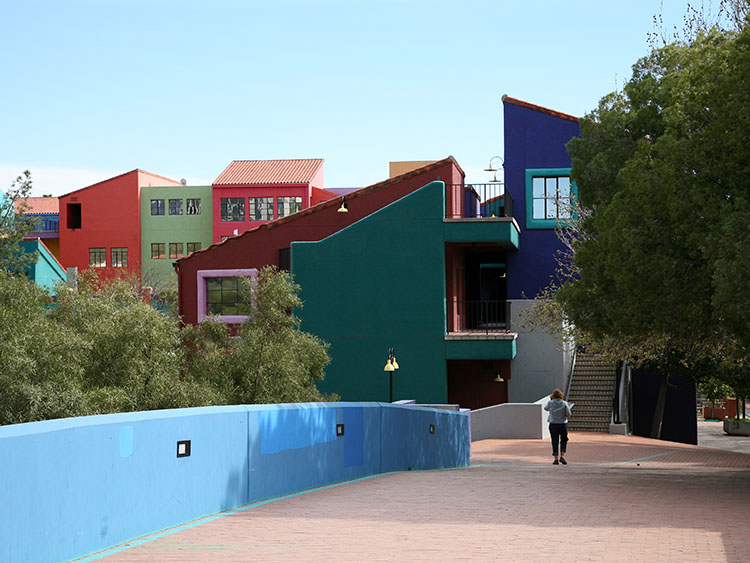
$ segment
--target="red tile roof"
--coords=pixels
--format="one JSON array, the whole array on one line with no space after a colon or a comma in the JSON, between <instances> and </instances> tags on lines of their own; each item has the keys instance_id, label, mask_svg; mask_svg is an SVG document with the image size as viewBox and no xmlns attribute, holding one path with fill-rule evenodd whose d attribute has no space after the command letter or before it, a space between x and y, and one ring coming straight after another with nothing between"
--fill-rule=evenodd
<instances>
[{"instance_id":1,"label":"red tile roof","mask_svg":"<svg viewBox=\"0 0 750 563\"><path fill-rule=\"evenodd\" d=\"M31 213L40 214L45 213L52 214L59 213L59 201L57 197L31 197L24 199L17 199L14 203L16 214L20 211L21 204L25 201L27 206L23 213Z\"/></svg>"},{"instance_id":2,"label":"red tile roof","mask_svg":"<svg viewBox=\"0 0 750 563\"><path fill-rule=\"evenodd\" d=\"M511 97L507 95L502 95L502 101L530 109L556 117L572 121L578 122L579 118L575 116L554 110Z\"/></svg>"},{"instance_id":3,"label":"red tile roof","mask_svg":"<svg viewBox=\"0 0 750 563\"><path fill-rule=\"evenodd\" d=\"M283 159L281 160L236 160L230 163L218 178L214 181L212 185L230 185L307 184L312 180L323 164L323 159Z\"/></svg>"}]
</instances>

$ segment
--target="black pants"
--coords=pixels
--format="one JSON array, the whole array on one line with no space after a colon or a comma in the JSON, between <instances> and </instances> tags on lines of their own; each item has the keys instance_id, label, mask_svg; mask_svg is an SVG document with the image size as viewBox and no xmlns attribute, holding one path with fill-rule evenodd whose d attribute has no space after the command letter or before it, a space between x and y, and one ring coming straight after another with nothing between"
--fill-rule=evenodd
<instances>
[{"instance_id":1,"label":"black pants","mask_svg":"<svg viewBox=\"0 0 750 563\"><path fill-rule=\"evenodd\" d=\"M559 450L561 454L565 454L568 440L568 423L549 423L549 428L551 440L552 442L553 456L558 456L558 442L559 444Z\"/></svg>"}]
</instances>

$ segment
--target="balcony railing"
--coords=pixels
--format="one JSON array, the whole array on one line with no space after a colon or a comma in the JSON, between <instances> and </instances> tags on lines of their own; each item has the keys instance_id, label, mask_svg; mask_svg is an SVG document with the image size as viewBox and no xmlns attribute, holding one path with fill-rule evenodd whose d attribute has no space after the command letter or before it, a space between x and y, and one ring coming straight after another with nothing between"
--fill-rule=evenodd
<instances>
[{"instance_id":1,"label":"balcony railing","mask_svg":"<svg viewBox=\"0 0 750 563\"><path fill-rule=\"evenodd\" d=\"M446 184L446 218L476 218L499 217L513 217L513 200L503 184Z\"/></svg>"},{"instance_id":2,"label":"balcony railing","mask_svg":"<svg viewBox=\"0 0 750 563\"><path fill-rule=\"evenodd\" d=\"M454 300L448 302L449 318L448 328L449 332L468 332L491 333L508 332L510 328L511 302L507 301L462 301Z\"/></svg>"}]
</instances>

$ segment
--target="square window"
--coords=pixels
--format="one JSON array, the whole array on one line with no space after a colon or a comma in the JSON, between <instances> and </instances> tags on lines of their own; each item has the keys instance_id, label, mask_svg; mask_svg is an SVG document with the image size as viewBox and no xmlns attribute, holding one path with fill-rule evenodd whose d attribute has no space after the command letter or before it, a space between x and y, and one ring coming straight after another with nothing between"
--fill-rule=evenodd
<instances>
[{"instance_id":1,"label":"square window","mask_svg":"<svg viewBox=\"0 0 750 563\"><path fill-rule=\"evenodd\" d=\"M162 199L151 199L151 215L164 215L165 209L165 201Z\"/></svg>"},{"instance_id":2,"label":"square window","mask_svg":"<svg viewBox=\"0 0 750 563\"><path fill-rule=\"evenodd\" d=\"M192 253L201 249L201 243L199 242L188 242L187 245L187 253L188 255Z\"/></svg>"},{"instance_id":3,"label":"square window","mask_svg":"<svg viewBox=\"0 0 750 563\"><path fill-rule=\"evenodd\" d=\"M89 266L98 268L106 267L106 248L89 248Z\"/></svg>"},{"instance_id":4,"label":"square window","mask_svg":"<svg viewBox=\"0 0 750 563\"><path fill-rule=\"evenodd\" d=\"M128 268L128 248L111 248L111 263L112 267L117 267Z\"/></svg>"},{"instance_id":5,"label":"square window","mask_svg":"<svg viewBox=\"0 0 750 563\"><path fill-rule=\"evenodd\" d=\"M165 247L166 247L165 243L151 243L151 259L165 259Z\"/></svg>"},{"instance_id":6,"label":"square window","mask_svg":"<svg viewBox=\"0 0 750 563\"><path fill-rule=\"evenodd\" d=\"M249 314L251 298L240 282L240 278L234 277L219 277L215 278L206 278L206 296L207 310L209 314L214 315L233 316Z\"/></svg>"},{"instance_id":7,"label":"square window","mask_svg":"<svg viewBox=\"0 0 750 563\"><path fill-rule=\"evenodd\" d=\"M249 221L269 221L274 219L273 197L260 197L258 198L249 198Z\"/></svg>"},{"instance_id":8,"label":"square window","mask_svg":"<svg viewBox=\"0 0 750 563\"><path fill-rule=\"evenodd\" d=\"M226 222L236 222L245 220L245 203L244 198L221 198L221 221Z\"/></svg>"},{"instance_id":9,"label":"square window","mask_svg":"<svg viewBox=\"0 0 750 563\"><path fill-rule=\"evenodd\" d=\"M577 193L577 188L570 178L570 169L527 169L526 174L526 229L547 229L565 225L566 220L572 218L573 214L571 207Z\"/></svg>"},{"instance_id":10,"label":"square window","mask_svg":"<svg viewBox=\"0 0 750 563\"><path fill-rule=\"evenodd\" d=\"M201 198L196 198L190 199L190 197L187 201L187 215L201 215Z\"/></svg>"},{"instance_id":11,"label":"square window","mask_svg":"<svg viewBox=\"0 0 750 563\"><path fill-rule=\"evenodd\" d=\"M280 218L297 212L302 209L302 197L279 197L277 200L277 217Z\"/></svg>"},{"instance_id":12,"label":"square window","mask_svg":"<svg viewBox=\"0 0 750 563\"><path fill-rule=\"evenodd\" d=\"M183 215L183 199L169 199L169 215Z\"/></svg>"},{"instance_id":13,"label":"square window","mask_svg":"<svg viewBox=\"0 0 750 563\"><path fill-rule=\"evenodd\" d=\"M169 243L169 255L170 259L182 258L183 254L183 243Z\"/></svg>"}]
</instances>

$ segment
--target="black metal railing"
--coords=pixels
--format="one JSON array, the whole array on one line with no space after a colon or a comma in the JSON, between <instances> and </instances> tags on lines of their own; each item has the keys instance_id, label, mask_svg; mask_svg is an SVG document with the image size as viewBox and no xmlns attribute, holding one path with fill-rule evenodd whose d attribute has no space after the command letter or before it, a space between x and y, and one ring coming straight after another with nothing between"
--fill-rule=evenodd
<instances>
[{"instance_id":1,"label":"black metal railing","mask_svg":"<svg viewBox=\"0 0 750 563\"><path fill-rule=\"evenodd\" d=\"M488 333L506 332L510 330L511 303L507 301L461 301L455 300L449 302L449 314L451 318L449 325L453 327L454 332L474 331Z\"/></svg>"},{"instance_id":2,"label":"black metal railing","mask_svg":"<svg viewBox=\"0 0 750 563\"><path fill-rule=\"evenodd\" d=\"M499 217L513 217L513 199L507 191L504 184L446 184L446 218L476 218Z\"/></svg>"}]
</instances>

